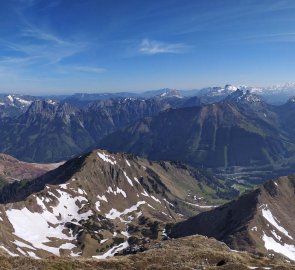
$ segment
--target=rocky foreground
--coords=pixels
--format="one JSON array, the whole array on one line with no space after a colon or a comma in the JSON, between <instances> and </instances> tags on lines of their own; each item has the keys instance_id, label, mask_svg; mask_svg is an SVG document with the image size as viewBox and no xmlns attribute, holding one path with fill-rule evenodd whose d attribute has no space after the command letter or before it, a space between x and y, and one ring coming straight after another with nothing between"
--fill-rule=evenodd
<instances>
[{"instance_id":1,"label":"rocky foreground","mask_svg":"<svg viewBox=\"0 0 295 270\"><path fill-rule=\"evenodd\" d=\"M76 259L60 258L54 257L44 260L37 260L27 257L14 257L0 256L0 269L12 269L19 270L23 269L30 270L46 270L61 269L65 270L69 269L106 270L133 269L131 270L160 269L223 269L241 270L246 269L278 269L282 270L286 269L295 269L295 265L282 258L273 258L254 255L244 252L233 251L224 244L213 239L209 239L202 236L192 236L184 238L159 242L150 242L148 250L144 252L126 256L118 256L105 260Z\"/></svg>"}]
</instances>

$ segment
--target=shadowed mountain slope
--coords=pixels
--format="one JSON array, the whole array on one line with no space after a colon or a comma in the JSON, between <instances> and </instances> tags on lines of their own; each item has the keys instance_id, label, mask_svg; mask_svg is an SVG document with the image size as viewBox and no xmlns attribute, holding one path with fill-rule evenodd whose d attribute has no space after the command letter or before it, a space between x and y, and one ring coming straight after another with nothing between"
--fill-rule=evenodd
<instances>
[{"instance_id":1,"label":"shadowed mountain slope","mask_svg":"<svg viewBox=\"0 0 295 270\"><path fill-rule=\"evenodd\" d=\"M274 253L278 253L287 257L288 259L295 260L295 231L294 227L295 213L295 175L279 178L273 181L269 181L259 188L242 196L238 199L215 209L188 219L173 226L169 233L171 237L181 237L189 235L198 234L209 236L224 242L234 249L244 250L271 255Z\"/></svg>"}]
</instances>

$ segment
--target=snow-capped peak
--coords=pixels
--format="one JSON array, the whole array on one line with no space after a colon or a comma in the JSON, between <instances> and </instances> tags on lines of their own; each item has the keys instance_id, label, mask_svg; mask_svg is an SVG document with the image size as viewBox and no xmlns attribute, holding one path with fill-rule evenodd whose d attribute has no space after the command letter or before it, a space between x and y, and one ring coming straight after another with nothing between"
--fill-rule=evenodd
<instances>
[{"instance_id":1,"label":"snow-capped peak","mask_svg":"<svg viewBox=\"0 0 295 270\"><path fill-rule=\"evenodd\" d=\"M237 89L237 90L227 97L226 100L231 101L233 101L239 103L245 102L252 103L256 103L261 102L261 101L260 97L255 94L251 93L251 92L249 89L245 90L241 89Z\"/></svg>"},{"instance_id":2,"label":"snow-capped peak","mask_svg":"<svg viewBox=\"0 0 295 270\"><path fill-rule=\"evenodd\" d=\"M168 89L160 95L160 97L165 98L175 97L176 98L183 98L178 90L174 89Z\"/></svg>"},{"instance_id":3,"label":"snow-capped peak","mask_svg":"<svg viewBox=\"0 0 295 270\"><path fill-rule=\"evenodd\" d=\"M33 100L28 96L21 95L17 94L9 94L1 97L0 96L0 101L2 106L11 107L15 107L26 108L31 105L31 104Z\"/></svg>"},{"instance_id":4,"label":"snow-capped peak","mask_svg":"<svg viewBox=\"0 0 295 270\"><path fill-rule=\"evenodd\" d=\"M233 92L237 90L238 88L235 86L228 84L229 85L225 85L224 90L229 92Z\"/></svg>"}]
</instances>

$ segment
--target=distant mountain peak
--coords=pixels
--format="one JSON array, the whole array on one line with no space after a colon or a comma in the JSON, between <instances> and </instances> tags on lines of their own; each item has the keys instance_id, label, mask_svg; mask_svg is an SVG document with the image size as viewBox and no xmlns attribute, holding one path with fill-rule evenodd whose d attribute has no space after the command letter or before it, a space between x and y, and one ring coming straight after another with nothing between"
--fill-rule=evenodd
<instances>
[{"instance_id":1,"label":"distant mountain peak","mask_svg":"<svg viewBox=\"0 0 295 270\"><path fill-rule=\"evenodd\" d=\"M33 102L32 103L28 109L27 113L43 113L45 111L54 111L55 105L56 104L52 104L44 100L37 100Z\"/></svg>"},{"instance_id":2,"label":"distant mountain peak","mask_svg":"<svg viewBox=\"0 0 295 270\"><path fill-rule=\"evenodd\" d=\"M229 84L228 84L223 87L219 87L215 86L216 87L211 87L205 88L200 90L198 94L200 96L214 97L219 98L225 97L236 91L238 89L236 86Z\"/></svg>"},{"instance_id":3,"label":"distant mountain peak","mask_svg":"<svg viewBox=\"0 0 295 270\"><path fill-rule=\"evenodd\" d=\"M224 100L238 103L259 103L261 102L261 98L258 95L251 93L252 92L248 89L238 89L235 91Z\"/></svg>"},{"instance_id":4,"label":"distant mountain peak","mask_svg":"<svg viewBox=\"0 0 295 270\"><path fill-rule=\"evenodd\" d=\"M163 93L159 95L162 98L173 98L171 97L178 98L183 98L183 97L180 92L181 91L179 91L175 89L165 89L165 93L164 91Z\"/></svg>"},{"instance_id":5,"label":"distant mountain peak","mask_svg":"<svg viewBox=\"0 0 295 270\"><path fill-rule=\"evenodd\" d=\"M27 96L16 94L7 94L0 97L0 105L8 107L8 106L15 107L28 108L26 107L30 106L33 101L33 98L29 96Z\"/></svg>"},{"instance_id":6,"label":"distant mountain peak","mask_svg":"<svg viewBox=\"0 0 295 270\"><path fill-rule=\"evenodd\" d=\"M224 90L226 91L233 92L239 89L235 86L230 84L226 84L228 85L225 85Z\"/></svg>"},{"instance_id":7,"label":"distant mountain peak","mask_svg":"<svg viewBox=\"0 0 295 270\"><path fill-rule=\"evenodd\" d=\"M75 116L79 109L78 109L67 103L61 103L55 102L52 100L35 100L31 105L23 117L27 117L25 115L29 116L31 120L36 120L37 118L35 117L41 117L41 119L53 120L53 119L57 118L62 120L66 123L68 124L71 120L71 116Z\"/></svg>"}]
</instances>

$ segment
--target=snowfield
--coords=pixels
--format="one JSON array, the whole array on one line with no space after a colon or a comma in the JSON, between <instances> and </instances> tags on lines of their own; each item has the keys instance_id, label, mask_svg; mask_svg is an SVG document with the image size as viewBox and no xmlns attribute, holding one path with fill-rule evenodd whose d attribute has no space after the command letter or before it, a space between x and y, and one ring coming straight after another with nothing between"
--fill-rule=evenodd
<instances>
[{"instance_id":1,"label":"snowfield","mask_svg":"<svg viewBox=\"0 0 295 270\"><path fill-rule=\"evenodd\" d=\"M18 247L25 247L33 250L40 249L47 251L58 256L60 255L60 249L73 249L76 245L68 242L76 240L73 236L69 235L64 232L65 228L64 223L72 221L77 222L88 217L94 213L90 210L85 213L79 213L80 208L75 204L78 202L83 203L88 202L86 198L82 196L73 197L70 194L63 191L57 190L60 196L56 196L58 204L54 206L47 205L43 202L49 202L43 197L35 197L37 203L42 210L41 214L37 212L32 212L27 208L25 207L21 209L12 209L5 211L9 221L12 225L16 236L22 239L26 242L30 243L30 245L24 243L20 241L14 242ZM54 245L62 239L64 243L60 244L56 247L47 245L50 244ZM55 196L52 192L50 196Z\"/></svg>"}]
</instances>

